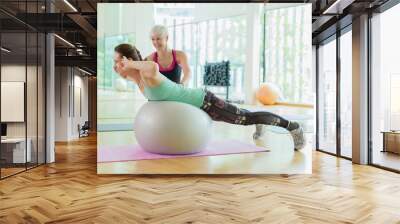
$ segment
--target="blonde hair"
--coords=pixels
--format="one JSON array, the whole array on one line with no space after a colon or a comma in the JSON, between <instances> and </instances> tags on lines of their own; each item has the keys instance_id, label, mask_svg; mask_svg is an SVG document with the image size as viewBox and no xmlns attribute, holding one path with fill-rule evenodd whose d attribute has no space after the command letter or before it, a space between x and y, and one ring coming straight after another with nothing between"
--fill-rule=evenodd
<instances>
[{"instance_id":1,"label":"blonde hair","mask_svg":"<svg viewBox=\"0 0 400 224\"><path fill-rule=\"evenodd\" d=\"M155 34L159 36L166 37L168 36L168 31L166 27L162 25L155 25L151 30L150 35Z\"/></svg>"}]
</instances>

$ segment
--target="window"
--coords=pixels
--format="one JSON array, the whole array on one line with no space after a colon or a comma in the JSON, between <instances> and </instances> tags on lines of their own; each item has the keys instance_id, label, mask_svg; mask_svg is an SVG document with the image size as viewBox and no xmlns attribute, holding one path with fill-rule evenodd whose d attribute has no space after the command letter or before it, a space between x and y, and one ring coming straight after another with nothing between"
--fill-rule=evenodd
<instances>
[{"instance_id":1,"label":"window","mask_svg":"<svg viewBox=\"0 0 400 224\"><path fill-rule=\"evenodd\" d=\"M198 86L202 86L202 77L203 69L202 69L206 62L218 62L226 60L230 60L231 82L230 92L229 95L231 100L239 101L244 100L244 92L243 88L244 84L244 72L246 60L246 32L242 32L246 29L247 24L245 16L234 16L236 17L225 18L214 20L204 21L199 23L199 41L200 45L198 47L199 56L198 60L197 71L201 72L197 81ZM207 48L203 48L200 46L207 46Z\"/></svg>"},{"instance_id":2,"label":"window","mask_svg":"<svg viewBox=\"0 0 400 224\"><path fill-rule=\"evenodd\" d=\"M397 5L380 14L376 14L371 20L372 30L372 68L371 93L372 97L371 104L371 117L372 123L371 127L372 141L372 163L378 165L397 170L400 170L400 147L399 143L400 135L400 105L399 101L400 89L400 66L398 54L400 51L400 45L397 43L400 38L400 34L396 28L400 19L400 5Z\"/></svg>"},{"instance_id":3,"label":"window","mask_svg":"<svg viewBox=\"0 0 400 224\"><path fill-rule=\"evenodd\" d=\"M172 48L184 51L187 55L189 59L189 63L192 73L192 78L189 83L189 87L203 87L203 78L204 66L206 62L219 62L225 60L230 60L231 78L232 85L229 89L229 100L240 101L244 100L244 70L246 58L246 32L247 27L246 16L242 15L225 18L212 19L194 22L193 12L194 6L191 4L172 4L173 7L181 6L172 10L165 10L170 9L171 4L155 4L155 22L167 26L169 33L169 43ZM222 92L226 90L224 88L220 88ZM218 93L219 89L212 90Z\"/></svg>"},{"instance_id":4,"label":"window","mask_svg":"<svg viewBox=\"0 0 400 224\"><path fill-rule=\"evenodd\" d=\"M98 43L98 49L99 47L98 54L98 82L99 80L98 87L100 89L106 89L119 88L117 83L124 82L124 84L128 86L128 90L132 91L136 88L134 84L125 80L121 79L115 72L113 68L113 63L114 47L121 43L135 43L135 33L129 33L129 34L113 36L101 38L99 38Z\"/></svg>"},{"instance_id":5,"label":"window","mask_svg":"<svg viewBox=\"0 0 400 224\"><path fill-rule=\"evenodd\" d=\"M323 45L320 45L318 49L318 57L319 69L318 73L319 77L319 86L318 90L319 100L318 106L319 126L318 141L319 145L319 149L325 151L332 153L336 153L336 93L337 95L336 86L336 41L335 39Z\"/></svg>"},{"instance_id":6,"label":"window","mask_svg":"<svg viewBox=\"0 0 400 224\"><path fill-rule=\"evenodd\" d=\"M45 47L46 41L45 34L18 21L3 12L0 12L0 17L10 22L2 24L0 31L0 84L1 100L0 109L1 113L2 141L0 145L0 179L30 169L39 165L45 163L45 118L45 64L46 56ZM40 6L44 4L43 0L33 2L18 2L18 15L23 17L27 13L38 13L42 12ZM15 2L1 2L0 6L15 6Z\"/></svg>"},{"instance_id":7,"label":"window","mask_svg":"<svg viewBox=\"0 0 400 224\"><path fill-rule=\"evenodd\" d=\"M279 86L283 93L284 100L288 102L314 104L313 83L313 78L311 70L311 50L306 43L311 40L311 25L309 21L310 9L309 5L276 9L270 9L266 8L261 18L261 27L265 28L261 32L261 49L260 77L260 81L274 83Z\"/></svg>"},{"instance_id":8,"label":"window","mask_svg":"<svg viewBox=\"0 0 400 224\"><path fill-rule=\"evenodd\" d=\"M348 32L343 34L340 38L340 101L341 139L341 155L351 158L352 156L352 92L352 34L351 30Z\"/></svg>"}]
</instances>

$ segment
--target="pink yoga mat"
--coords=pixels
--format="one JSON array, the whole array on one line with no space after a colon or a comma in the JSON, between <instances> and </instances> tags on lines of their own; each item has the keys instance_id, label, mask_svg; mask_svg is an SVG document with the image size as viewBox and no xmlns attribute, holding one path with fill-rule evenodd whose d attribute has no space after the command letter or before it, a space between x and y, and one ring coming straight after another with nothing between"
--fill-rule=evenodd
<instances>
[{"instance_id":1,"label":"pink yoga mat","mask_svg":"<svg viewBox=\"0 0 400 224\"><path fill-rule=\"evenodd\" d=\"M244 143L236 140L225 140L223 141L215 141L210 143L204 151L195 154L181 155L163 155L150 153L145 151L138 145L112 146L99 146L97 152L97 161L100 162L129 161L142 160L164 159L168 158L189 157L209 156L218 155L232 154L245 153L264 152L269 151L265 148L256 146L248 143Z\"/></svg>"}]
</instances>

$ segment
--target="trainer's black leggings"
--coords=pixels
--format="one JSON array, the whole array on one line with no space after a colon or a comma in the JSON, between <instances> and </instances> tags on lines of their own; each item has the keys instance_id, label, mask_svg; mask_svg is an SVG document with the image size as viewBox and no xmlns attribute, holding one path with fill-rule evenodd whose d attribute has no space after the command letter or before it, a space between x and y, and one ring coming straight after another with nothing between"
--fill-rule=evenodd
<instances>
[{"instance_id":1,"label":"trainer's black leggings","mask_svg":"<svg viewBox=\"0 0 400 224\"><path fill-rule=\"evenodd\" d=\"M289 121L275 114L268 112L264 111L256 112L251 112L245 109L239 108L217 97L212 93L206 90L206 94L203 105L201 107L213 120L218 121L223 121L229 123L243 125L248 125L261 124L279 126L285 128L287 128L289 124Z\"/></svg>"}]
</instances>

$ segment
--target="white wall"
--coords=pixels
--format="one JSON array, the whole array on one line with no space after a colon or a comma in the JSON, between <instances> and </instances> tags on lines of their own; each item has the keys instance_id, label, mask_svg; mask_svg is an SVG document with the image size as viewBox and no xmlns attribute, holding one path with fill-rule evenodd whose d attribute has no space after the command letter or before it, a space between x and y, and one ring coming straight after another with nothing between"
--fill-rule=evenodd
<instances>
[{"instance_id":1,"label":"white wall","mask_svg":"<svg viewBox=\"0 0 400 224\"><path fill-rule=\"evenodd\" d=\"M74 91L75 96L70 97L75 100L74 101L74 102L70 104L74 104L74 107L72 108L73 114L72 112L71 127L72 127L70 135L74 138L79 138L78 125L82 126L86 120L87 122L88 120L88 77L82 77L79 73L74 75L74 83L75 89L74 87L75 93ZM80 94L80 99L78 98L79 94ZM77 93L79 89L80 93ZM79 109L81 109L81 113L80 111Z\"/></svg>"},{"instance_id":2,"label":"white wall","mask_svg":"<svg viewBox=\"0 0 400 224\"><path fill-rule=\"evenodd\" d=\"M55 141L68 141L68 122L67 124L69 114L68 113L68 106L69 106L68 102L69 98L68 93L69 80L68 73L68 67L56 67L55 70Z\"/></svg>"},{"instance_id":3,"label":"white wall","mask_svg":"<svg viewBox=\"0 0 400 224\"><path fill-rule=\"evenodd\" d=\"M68 67L56 67L55 100L55 126L56 131L55 136L55 141L67 141L78 138L78 124L83 125L88 119L88 78L83 76L83 73L74 68ZM80 98L81 102L79 104L78 92L79 88L81 96ZM78 105L82 105L82 114L80 114Z\"/></svg>"},{"instance_id":4,"label":"white wall","mask_svg":"<svg viewBox=\"0 0 400 224\"><path fill-rule=\"evenodd\" d=\"M2 65L1 68L1 80L4 81L20 81L25 82L25 69L26 69L25 65ZM32 69L32 67L28 66L28 70Z\"/></svg>"},{"instance_id":5,"label":"white wall","mask_svg":"<svg viewBox=\"0 0 400 224\"><path fill-rule=\"evenodd\" d=\"M150 30L154 24L154 9L153 4L135 3L98 3L98 37L112 36L131 33L135 33L136 41L135 45L138 47L142 54L142 56L150 54L153 50L150 40L149 34Z\"/></svg>"}]
</instances>

